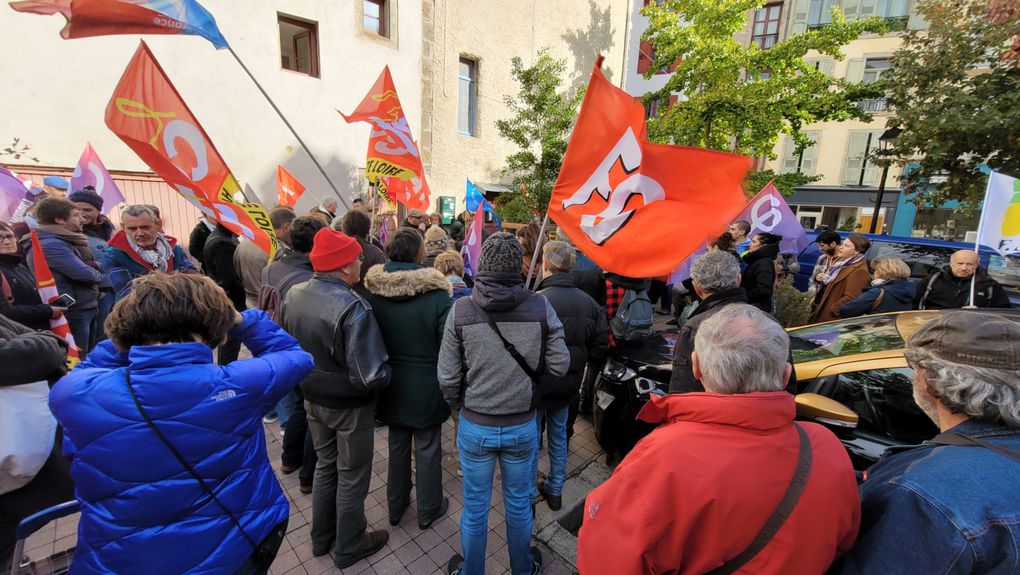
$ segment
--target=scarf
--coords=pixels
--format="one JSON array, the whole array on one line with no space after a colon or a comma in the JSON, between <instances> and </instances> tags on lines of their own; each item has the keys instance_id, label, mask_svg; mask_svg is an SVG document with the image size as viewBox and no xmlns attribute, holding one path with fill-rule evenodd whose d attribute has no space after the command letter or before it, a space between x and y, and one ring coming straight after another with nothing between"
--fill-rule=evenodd
<instances>
[{"instance_id":1,"label":"scarf","mask_svg":"<svg viewBox=\"0 0 1020 575\"><path fill-rule=\"evenodd\" d=\"M170 273L169 262L173 255L173 249L162 234L157 234L155 243L153 249L146 249L136 244L134 240L129 235L125 234L131 248L154 270Z\"/></svg>"},{"instance_id":2,"label":"scarf","mask_svg":"<svg viewBox=\"0 0 1020 575\"><path fill-rule=\"evenodd\" d=\"M90 262L95 261L94 255L89 245L88 239L85 234L78 232L72 232L62 225L56 224L38 224L37 230L56 236L71 244L79 256L83 261Z\"/></svg>"},{"instance_id":3,"label":"scarf","mask_svg":"<svg viewBox=\"0 0 1020 575\"><path fill-rule=\"evenodd\" d=\"M864 255L860 253L848 259L838 259L830 265L828 269L824 272L824 276L822 282L826 286L832 283L836 278L844 267L850 266L864 259Z\"/></svg>"}]
</instances>

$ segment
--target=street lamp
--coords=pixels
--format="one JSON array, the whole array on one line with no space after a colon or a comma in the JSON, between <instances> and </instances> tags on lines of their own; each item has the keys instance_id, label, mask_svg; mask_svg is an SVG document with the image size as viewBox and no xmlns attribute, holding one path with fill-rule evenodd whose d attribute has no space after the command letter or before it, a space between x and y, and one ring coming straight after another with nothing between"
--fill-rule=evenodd
<instances>
[{"instance_id":1,"label":"street lamp","mask_svg":"<svg viewBox=\"0 0 1020 575\"><path fill-rule=\"evenodd\" d=\"M870 225L869 233L875 234L882 204L889 167L889 163L886 158L882 170L873 215ZM879 138L880 145L880 149L884 151L888 143L898 137L902 131L899 127L892 127L885 130Z\"/></svg>"}]
</instances>

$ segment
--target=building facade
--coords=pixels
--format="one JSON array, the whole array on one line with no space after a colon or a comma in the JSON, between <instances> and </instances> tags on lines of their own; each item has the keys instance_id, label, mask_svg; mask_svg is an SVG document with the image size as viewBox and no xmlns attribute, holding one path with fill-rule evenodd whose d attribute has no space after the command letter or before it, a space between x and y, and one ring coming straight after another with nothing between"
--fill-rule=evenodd
<instances>
[{"instance_id":1,"label":"building facade","mask_svg":"<svg viewBox=\"0 0 1020 575\"><path fill-rule=\"evenodd\" d=\"M885 145L882 139L890 113L884 97L859 103L865 110L874 114L871 121L826 122L809 125L803 128L815 144L798 153L790 137L782 137L776 148L777 159L768 163L768 167L779 173L799 171L810 176L819 176L819 180L799 188L788 200L804 227L811 230L822 227L847 231L870 231L883 170L873 162L874 153ZM790 0L789 7L788 34L799 34L830 22L832 7L839 6L849 20L878 16L885 19L891 31L885 34L864 34L843 48L845 58L840 61L822 55L809 53L806 60L825 73L855 82L876 82L891 69L891 56L901 44L907 30L925 28L926 24L916 11L917 0ZM887 174L875 227L877 233L899 231L904 227L903 219L912 217L913 212L905 209L899 191L899 177L903 166L891 166Z\"/></svg>"},{"instance_id":2,"label":"building facade","mask_svg":"<svg viewBox=\"0 0 1020 575\"><path fill-rule=\"evenodd\" d=\"M435 206L440 202L440 197L453 198L457 212L463 211L466 180L470 179L489 195L509 189L511 177L503 174L506 157L517 150L514 144L498 135L496 121L510 117L504 101L507 96L516 96L520 87L511 74L511 58L520 57L525 68L532 65L542 49L547 48L552 57L567 61L563 86L570 92L586 85L597 55L604 55L603 71L614 84L621 85L631 0L559 0L553 3L534 0L493 0L485 2L468 2L452 0L426 1L427 10L423 25L425 44L423 55L423 128L420 142Z\"/></svg>"},{"instance_id":3,"label":"building facade","mask_svg":"<svg viewBox=\"0 0 1020 575\"><path fill-rule=\"evenodd\" d=\"M359 0L339 3L322 0L246 2L202 0L229 43L304 140L347 202L364 191L363 173L370 127L366 124L347 124L336 111L352 112L372 86L385 64L389 66L411 129L418 137L422 123L422 0ZM17 48L0 53L4 114L0 115L0 134L8 143L13 136L28 144L39 163L22 166L3 157L0 161L20 172L63 174L73 169L88 141L116 177L151 182L148 167L104 125L104 111L113 90L138 44L138 35L61 40L59 34L64 18L17 13L5 7L0 16L0 36L17 40ZM217 50L201 37L147 35L143 38L240 183L249 185L257 199L269 207L276 203L276 165L283 165L308 188L296 206L300 214L335 193L264 97L227 50ZM163 201L185 203L177 194L166 194ZM141 201L143 195L133 197L128 185L128 201ZM169 213L195 214L173 208Z\"/></svg>"}]
</instances>

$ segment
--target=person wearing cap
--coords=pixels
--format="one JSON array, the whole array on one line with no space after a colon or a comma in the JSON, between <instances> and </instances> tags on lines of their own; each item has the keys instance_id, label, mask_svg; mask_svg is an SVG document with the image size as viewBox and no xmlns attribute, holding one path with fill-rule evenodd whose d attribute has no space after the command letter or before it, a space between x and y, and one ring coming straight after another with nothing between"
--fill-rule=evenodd
<instances>
[{"instance_id":1,"label":"person wearing cap","mask_svg":"<svg viewBox=\"0 0 1020 575\"><path fill-rule=\"evenodd\" d=\"M400 228L410 228L416 230L424 237L424 231L423 227L427 217L425 213L416 208L408 211L407 215L401 224Z\"/></svg>"},{"instance_id":2,"label":"person wearing cap","mask_svg":"<svg viewBox=\"0 0 1020 575\"><path fill-rule=\"evenodd\" d=\"M1020 553L1016 543L1020 536L1020 407L1020 324L1013 318L980 311L952 311L929 321L908 338L905 356L913 371L914 400L941 432L932 440L913 447L891 449L869 470L860 488L863 517L858 543L835 572L847 574L890 572L894 571L916 573L963 574L1020 572Z\"/></svg>"},{"instance_id":3,"label":"person wearing cap","mask_svg":"<svg viewBox=\"0 0 1020 575\"><path fill-rule=\"evenodd\" d=\"M372 471L376 393L388 385L391 375L385 344L371 307L351 289L359 281L362 263L362 250L356 239L333 229L321 229L315 235L309 258L315 274L306 282L293 286L286 294L281 312L281 324L314 357L314 369L301 383L308 423L318 459L313 481L311 544L313 556L335 552L335 565L345 568L381 549L389 539L386 531L366 532L365 500L368 495Z\"/></svg>"},{"instance_id":4,"label":"person wearing cap","mask_svg":"<svg viewBox=\"0 0 1020 575\"><path fill-rule=\"evenodd\" d=\"M460 409L457 442L463 479L464 506L460 521L462 555L454 555L447 566L448 572L463 575L479 575L485 572L488 520L495 465L500 465L510 571L515 574L539 572L543 561L536 547L529 549L533 522L531 499L533 461L539 444L534 412L539 399L537 386L540 375L565 376L570 366L570 355L564 340L563 326L548 299L527 289L522 273L522 247L513 234L498 231L483 243L472 296L457 300L447 318L439 356L438 377L444 397L453 409Z\"/></svg>"},{"instance_id":5,"label":"person wearing cap","mask_svg":"<svg viewBox=\"0 0 1020 575\"><path fill-rule=\"evenodd\" d=\"M437 256L450 248L450 242L448 234L443 228L438 225L432 225L425 231L424 238L425 256L424 265L427 267L433 267Z\"/></svg>"},{"instance_id":6,"label":"person wearing cap","mask_svg":"<svg viewBox=\"0 0 1020 575\"><path fill-rule=\"evenodd\" d=\"M102 212L104 200L95 190L94 186L88 185L83 187L68 194L67 199L72 202L79 208L83 222L83 232L88 236L107 242L117 230L115 226Z\"/></svg>"},{"instance_id":7,"label":"person wearing cap","mask_svg":"<svg viewBox=\"0 0 1020 575\"><path fill-rule=\"evenodd\" d=\"M64 199L69 188L69 184L67 180L58 176L48 176L43 179L43 189L49 197L61 199Z\"/></svg>"},{"instance_id":8,"label":"person wearing cap","mask_svg":"<svg viewBox=\"0 0 1020 575\"><path fill-rule=\"evenodd\" d=\"M608 321L602 308L588 295L576 287L571 271L576 261L574 248L563 241L550 241L543 248L543 279L535 291L546 297L564 326L564 337L570 356L568 372L562 376L543 375L539 382L540 399L537 408L536 424L540 436L545 425L548 437L549 473L546 482L536 484L532 492L533 497L543 496L551 510L560 510L567 463L568 440L572 433L573 422L577 413L582 374L588 361L599 363L604 360L608 349ZM534 473L537 479L540 456L536 450L534 461Z\"/></svg>"}]
</instances>

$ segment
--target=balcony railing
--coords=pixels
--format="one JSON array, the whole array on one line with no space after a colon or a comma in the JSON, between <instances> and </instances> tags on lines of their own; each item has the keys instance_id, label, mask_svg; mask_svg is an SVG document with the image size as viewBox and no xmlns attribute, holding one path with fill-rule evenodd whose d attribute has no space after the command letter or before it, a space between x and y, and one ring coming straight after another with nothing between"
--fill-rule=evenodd
<instances>
[{"instance_id":1,"label":"balcony railing","mask_svg":"<svg viewBox=\"0 0 1020 575\"><path fill-rule=\"evenodd\" d=\"M886 98L874 98L872 99L867 99L857 102L857 105L862 111L871 113L876 112L883 112L888 110L887 102Z\"/></svg>"}]
</instances>

